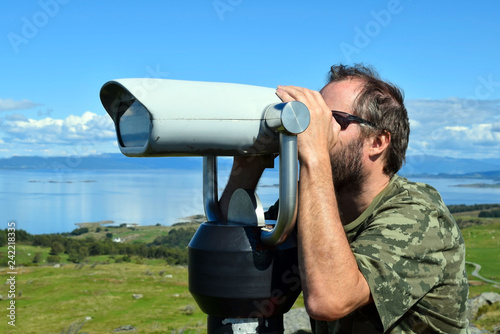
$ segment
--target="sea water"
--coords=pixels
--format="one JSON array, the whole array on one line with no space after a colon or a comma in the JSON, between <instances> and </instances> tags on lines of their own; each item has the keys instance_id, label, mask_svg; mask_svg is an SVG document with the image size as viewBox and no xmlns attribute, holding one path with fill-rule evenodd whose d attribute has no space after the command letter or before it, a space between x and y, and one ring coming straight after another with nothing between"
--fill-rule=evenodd
<instances>
[{"instance_id":1,"label":"sea water","mask_svg":"<svg viewBox=\"0 0 500 334\"><path fill-rule=\"evenodd\" d=\"M78 227L76 223L89 222L110 221L117 225L125 223L144 225L171 225L189 216L204 213L202 193L202 170L164 169L162 170L144 170L72 171L64 173L40 170L0 170L0 228L6 228L9 221L16 221L17 227L33 234L69 232ZM455 187L459 184L493 183L493 180L480 180L436 178L412 179L432 185L440 192L446 204L467 204L500 203L500 188L485 188ZM265 209L273 204L278 197L278 170L268 170L264 175L259 184L257 192ZM228 170L222 170L219 176L219 194L227 181Z\"/></svg>"}]
</instances>

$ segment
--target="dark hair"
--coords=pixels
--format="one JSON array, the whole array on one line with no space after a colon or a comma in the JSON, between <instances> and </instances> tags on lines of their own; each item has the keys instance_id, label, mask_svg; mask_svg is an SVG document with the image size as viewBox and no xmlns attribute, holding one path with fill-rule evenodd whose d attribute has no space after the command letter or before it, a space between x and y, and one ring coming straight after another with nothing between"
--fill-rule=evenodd
<instances>
[{"instance_id":1,"label":"dark hair","mask_svg":"<svg viewBox=\"0 0 500 334\"><path fill-rule=\"evenodd\" d=\"M376 71L371 67L364 66L363 64L354 64L353 66L339 65L332 66L328 75L328 83L352 79L359 79L364 81L361 90L353 103L353 108L352 112L356 115L372 122L378 127L375 129L368 127L362 127L362 133L365 137L372 135L376 132L380 133L386 131L391 134L391 139L385 161L384 172L392 176L401 168L405 160L406 149L408 145L410 129L407 111L404 105L404 96L402 91L394 85L381 79Z\"/></svg>"}]
</instances>

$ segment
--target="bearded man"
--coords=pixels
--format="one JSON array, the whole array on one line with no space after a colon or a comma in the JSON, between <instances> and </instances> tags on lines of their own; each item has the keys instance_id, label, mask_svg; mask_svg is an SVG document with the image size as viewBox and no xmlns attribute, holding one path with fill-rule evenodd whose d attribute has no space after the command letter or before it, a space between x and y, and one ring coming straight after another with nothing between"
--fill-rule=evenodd
<instances>
[{"instance_id":1,"label":"bearded man","mask_svg":"<svg viewBox=\"0 0 500 334\"><path fill-rule=\"evenodd\" d=\"M428 185L411 182L396 174L403 164L409 138L409 121L401 91L395 86L382 80L373 69L361 65L349 66L340 65L331 67L328 83L319 92L295 86L278 86L276 94L285 102L300 101L308 107L311 117L310 126L298 136L299 178L297 232L299 248L299 265L305 304L314 333L466 333L468 325L466 318L468 286L465 264L465 247L459 228L436 190ZM255 189L264 168L260 158L236 157L232 173L220 201L221 211L225 214L230 196L238 188Z\"/></svg>"}]
</instances>

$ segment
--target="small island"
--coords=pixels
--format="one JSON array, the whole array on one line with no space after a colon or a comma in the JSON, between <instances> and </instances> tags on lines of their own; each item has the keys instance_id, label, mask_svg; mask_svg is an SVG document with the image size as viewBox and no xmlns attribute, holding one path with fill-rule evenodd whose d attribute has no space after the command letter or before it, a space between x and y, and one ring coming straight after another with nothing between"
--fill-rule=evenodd
<instances>
[{"instance_id":1,"label":"small island","mask_svg":"<svg viewBox=\"0 0 500 334\"><path fill-rule=\"evenodd\" d=\"M500 188L500 183L489 184L485 183L476 183L472 184L460 184L452 186L454 187L458 187L475 188Z\"/></svg>"}]
</instances>

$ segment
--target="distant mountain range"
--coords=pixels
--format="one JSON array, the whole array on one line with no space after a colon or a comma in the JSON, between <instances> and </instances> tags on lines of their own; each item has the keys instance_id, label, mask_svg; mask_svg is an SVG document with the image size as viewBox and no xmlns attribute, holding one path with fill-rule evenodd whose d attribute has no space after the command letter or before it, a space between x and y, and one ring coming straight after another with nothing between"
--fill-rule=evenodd
<instances>
[{"instance_id":1,"label":"distant mountain range","mask_svg":"<svg viewBox=\"0 0 500 334\"><path fill-rule=\"evenodd\" d=\"M463 176L481 178L498 178L500 175L500 159L461 159L424 155L417 155L413 156L408 156L405 164L399 173L403 175L427 175L444 176L448 175L453 176Z\"/></svg>"},{"instance_id":2,"label":"distant mountain range","mask_svg":"<svg viewBox=\"0 0 500 334\"><path fill-rule=\"evenodd\" d=\"M183 158L178 157L172 158L133 158L127 157L121 154L103 154L101 155L74 157L41 157L35 156L31 157L23 156L18 156L4 159L0 159L0 169L34 170L32 169L43 170L117 170L159 169L167 169L171 168L182 169L201 169L202 165L202 158L195 158L191 157Z\"/></svg>"},{"instance_id":3,"label":"distant mountain range","mask_svg":"<svg viewBox=\"0 0 500 334\"><path fill-rule=\"evenodd\" d=\"M118 154L105 154L92 156L78 157L15 157L0 159L0 170L60 170L132 170L165 169L169 168L195 170L202 168L202 158L192 157L158 158L131 158ZM495 179L500 180L500 159L486 159L482 160L468 159L459 159L424 155L407 157L407 163L398 174L409 176L459 177ZM229 168L232 162L231 158L218 158L220 168Z\"/></svg>"}]
</instances>

